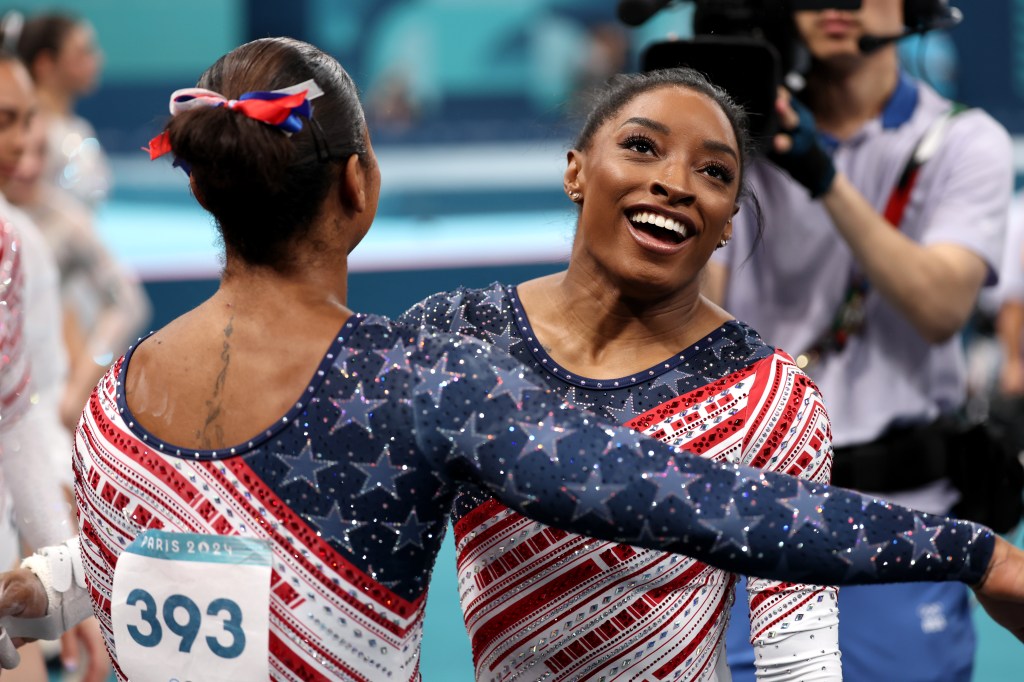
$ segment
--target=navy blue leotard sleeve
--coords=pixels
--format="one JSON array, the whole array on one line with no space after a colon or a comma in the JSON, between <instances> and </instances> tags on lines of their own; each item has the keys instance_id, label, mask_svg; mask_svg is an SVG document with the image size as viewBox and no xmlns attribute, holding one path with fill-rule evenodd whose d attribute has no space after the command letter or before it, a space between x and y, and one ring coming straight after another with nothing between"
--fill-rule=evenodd
<instances>
[{"instance_id":1,"label":"navy blue leotard sleeve","mask_svg":"<svg viewBox=\"0 0 1024 682\"><path fill-rule=\"evenodd\" d=\"M487 487L502 503L538 521L602 539L685 554L733 572L822 585L943 580L953 579L972 584L980 581L993 552L994 534L982 525L922 513L845 490L751 468L720 464L679 452L624 427L610 425L562 403L510 357L476 341L458 337L432 336L410 329L417 341L409 359L416 375L412 401L417 445L449 482L468 481Z\"/></svg>"}]
</instances>

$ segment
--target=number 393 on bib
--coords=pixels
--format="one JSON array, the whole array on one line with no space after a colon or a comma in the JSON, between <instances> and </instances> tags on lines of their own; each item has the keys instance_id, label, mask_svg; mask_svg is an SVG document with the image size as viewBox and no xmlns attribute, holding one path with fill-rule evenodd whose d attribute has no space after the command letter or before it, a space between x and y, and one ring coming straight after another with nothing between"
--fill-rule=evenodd
<instances>
[{"instance_id":1,"label":"number 393 on bib","mask_svg":"<svg viewBox=\"0 0 1024 682\"><path fill-rule=\"evenodd\" d=\"M111 611L115 647L121 669L134 682L167 682L172 679L213 681L268 679L269 596L272 554L267 543L257 539L149 530L139 535L119 557L114 577Z\"/></svg>"}]
</instances>

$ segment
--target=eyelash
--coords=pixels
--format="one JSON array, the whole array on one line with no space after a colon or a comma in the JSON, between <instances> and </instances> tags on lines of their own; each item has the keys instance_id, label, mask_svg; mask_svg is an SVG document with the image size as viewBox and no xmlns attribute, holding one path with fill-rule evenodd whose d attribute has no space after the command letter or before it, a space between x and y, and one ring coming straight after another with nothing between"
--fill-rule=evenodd
<instances>
[{"instance_id":1,"label":"eyelash","mask_svg":"<svg viewBox=\"0 0 1024 682\"><path fill-rule=\"evenodd\" d=\"M632 134L623 141L620 145L625 149L630 149L636 151L635 147L642 144L647 146L650 151L655 151L656 146L653 140L646 136L638 134ZM647 152L639 152L643 154Z\"/></svg>"},{"instance_id":2,"label":"eyelash","mask_svg":"<svg viewBox=\"0 0 1024 682\"><path fill-rule=\"evenodd\" d=\"M645 135L637 134L632 134L621 143L621 148L632 150L644 154L649 152L636 149L637 145L644 145L649 148L648 151L652 152L656 152L656 146L653 140ZM712 170L718 175L709 174L709 176L718 179L727 184L731 184L735 177L734 172L726 165L716 162L710 162L701 170L705 172Z\"/></svg>"},{"instance_id":3,"label":"eyelash","mask_svg":"<svg viewBox=\"0 0 1024 682\"><path fill-rule=\"evenodd\" d=\"M731 169L724 165L713 161L705 166L704 171L712 170L712 169L718 173L718 178L727 184L731 183L734 179L734 174Z\"/></svg>"}]
</instances>

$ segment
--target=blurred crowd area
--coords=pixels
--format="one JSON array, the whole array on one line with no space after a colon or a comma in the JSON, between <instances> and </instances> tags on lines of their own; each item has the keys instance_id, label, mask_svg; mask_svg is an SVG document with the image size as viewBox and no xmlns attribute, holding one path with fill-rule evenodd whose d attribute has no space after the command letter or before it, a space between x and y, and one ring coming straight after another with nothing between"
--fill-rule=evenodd
<instances>
[{"instance_id":1,"label":"blurred crowd area","mask_svg":"<svg viewBox=\"0 0 1024 682\"><path fill-rule=\"evenodd\" d=\"M127 0L77 0L63 8L92 24L103 63L96 89L78 101L76 109L96 130L96 139L83 141L83 147L98 143L110 158L114 181L109 189L112 200L152 197L136 191L144 158L139 148L164 124L168 92L193 85L203 67L245 40L268 35L288 35L313 42L338 57L360 87L381 158L401 158L402 150L426 149L441 175L427 179L423 164L383 164L390 181L381 212L426 215L472 211L550 209L563 200L555 182L518 179L530 192L517 191L503 175L484 191L460 182L466 169L524 164L520 150L537 152L539 143L558 165L590 89L617 72L638 70L645 49L660 41L693 37L693 1L673 2L639 27L628 27L617 18L615 1L573 0L295 0L285 3L262 0L181 0L175 3L134 3ZM967 4L967 19L953 31L910 37L899 44L905 68L946 96L987 110L1014 135L1024 133L1024 19L1024 0L990 0ZM983 414L991 408L989 397L999 387L1003 355L996 337L996 320L1003 295L991 287L981 299L974 324L966 331L975 410ZM23 0L14 7L26 15L55 8L50 0ZM1024 185L1024 155L1018 153L1017 186ZM458 148L496 150L495 154L458 154ZM396 192L405 192L401 203L391 199ZM451 152L439 157L440 145Z\"/></svg>"},{"instance_id":2,"label":"blurred crowd area","mask_svg":"<svg viewBox=\"0 0 1024 682\"><path fill-rule=\"evenodd\" d=\"M642 51L654 41L692 36L692 2L677 2L634 29L617 20L616 3L587 0L363 0L300 0L284 3L255 0L182 1L174 3L132 3L125 0L77 0L68 8L92 21L106 58L102 84L95 94L81 103L80 112L93 122L106 149L113 154L132 153L160 123L168 91L193 84L202 67L243 40L266 35L288 35L313 42L337 56L361 87L379 144L423 144L562 139L570 128L562 127L589 86L620 70L636 70ZM1024 128L1019 98L1024 96L1015 68L1020 38L1007 29L1024 16L1024 4L1018 0L992 0L971 8L969 19L948 35L933 34L923 41L906 40L902 48L911 71L923 70L944 94L954 94L990 111L1013 132ZM52 2L22 0L22 9L52 8ZM984 59L968 46L985 44Z\"/></svg>"}]
</instances>

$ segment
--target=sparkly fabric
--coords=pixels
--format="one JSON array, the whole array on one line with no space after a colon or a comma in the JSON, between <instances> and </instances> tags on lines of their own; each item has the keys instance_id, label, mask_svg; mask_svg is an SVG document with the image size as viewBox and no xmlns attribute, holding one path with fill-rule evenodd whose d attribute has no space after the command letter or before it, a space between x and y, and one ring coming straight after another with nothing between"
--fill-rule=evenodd
<instances>
[{"instance_id":1,"label":"sparkly fabric","mask_svg":"<svg viewBox=\"0 0 1024 682\"><path fill-rule=\"evenodd\" d=\"M603 676L636 679L714 680L732 597L735 576L690 558L594 540L556 530L511 511L478 486L465 486L457 498L454 513L460 592L478 680L569 680ZM570 374L551 357L536 340L515 288L494 284L484 290L464 290L432 296L408 312L405 321L494 341L530 369L567 402L714 461L726 461L787 473L818 482L827 482L831 466L830 426L819 392L789 357L769 347L748 326L732 321L663 363L632 376L600 381ZM835 589L755 579L750 582L751 638L769 661L784 661L772 679L801 679L784 673L817 667L817 679L840 679ZM817 636L812 646L777 655L781 642L792 643L798 632Z\"/></svg>"},{"instance_id":2,"label":"sparkly fabric","mask_svg":"<svg viewBox=\"0 0 1024 682\"><path fill-rule=\"evenodd\" d=\"M131 354L116 362L97 387L78 427L75 457L76 496L89 591L115 665L110 616L112 578L119 553L144 528L240 535L268 539L274 554L271 594L270 668L273 680L417 680L423 609L431 570L457 487L468 482L484 487L505 505L545 523L609 540L680 551L730 570L770 577L860 582L954 578L977 582L991 556L994 538L983 526L924 515L789 477L680 454L629 429L609 427L548 393L513 360L474 340L433 335L377 317L353 317L341 330L309 384L288 413L250 441L217 451L184 450L155 438L135 422L120 390Z\"/></svg>"},{"instance_id":3,"label":"sparkly fabric","mask_svg":"<svg viewBox=\"0 0 1024 682\"><path fill-rule=\"evenodd\" d=\"M18 244L13 226L5 219L0 218L0 428L7 426L23 414L28 406L26 389L29 377L29 365L23 342L23 314L21 300L23 293L23 276Z\"/></svg>"}]
</instances>

